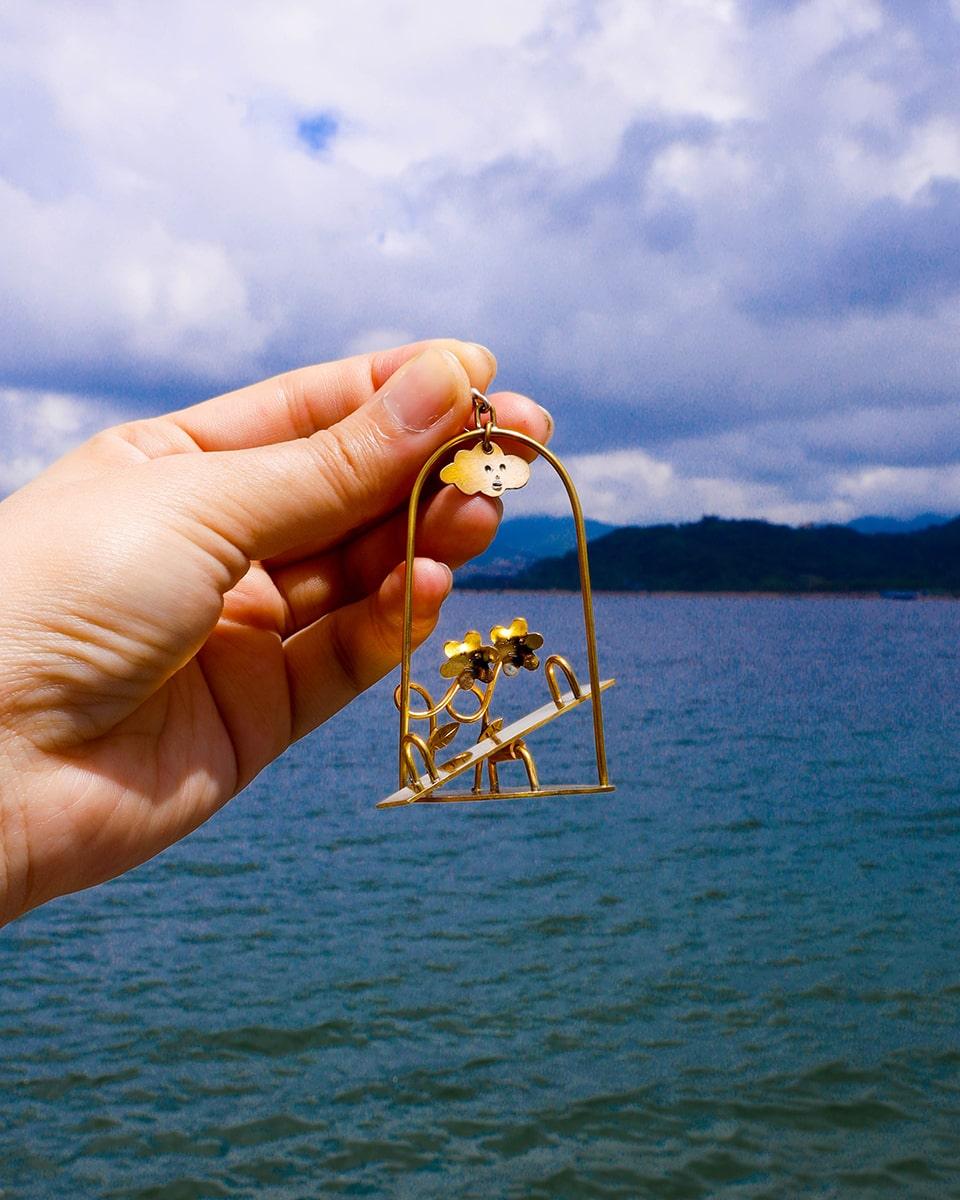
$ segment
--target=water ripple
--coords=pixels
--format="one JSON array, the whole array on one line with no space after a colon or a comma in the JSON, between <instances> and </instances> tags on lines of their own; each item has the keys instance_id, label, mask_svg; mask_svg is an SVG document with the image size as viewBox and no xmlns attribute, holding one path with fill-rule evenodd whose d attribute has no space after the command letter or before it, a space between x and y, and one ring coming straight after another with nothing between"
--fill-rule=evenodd
<instances>
[{"instance_id":1,"label":"water ripple","mask_svg":"<svg viewBox=\"0 0 960 1200\"><path fill-rule=\"evenodd\" d=\"M389 681L362 699L353 714L305 741L185 844L104 888L51 905L9 928L0 943L0 1188L9 1200L180 1200L357 1196L468 1200L601 1197L724 1200L960 1195L960 792L953 777L960 708L952 704L960 605L600 597L602 636L623 647L622 684L608 694L609 753L619 791L578 801L374 813L396 758ZM571 778L589 757L590 722L571 719L537 747L543 777ZM576 647L576 600L529 596L535 626ZM477 627L476 597L453 597L451 625ZM356 720L367 730L363 761L349 750Z\"/></svg>"}]
</instances>

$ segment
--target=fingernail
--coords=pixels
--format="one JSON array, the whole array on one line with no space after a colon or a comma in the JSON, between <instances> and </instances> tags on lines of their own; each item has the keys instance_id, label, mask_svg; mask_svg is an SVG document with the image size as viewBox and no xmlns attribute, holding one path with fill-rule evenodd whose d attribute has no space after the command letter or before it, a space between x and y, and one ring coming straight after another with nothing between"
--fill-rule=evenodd
<instances>
[{"instance_id":1,"label":"fingernail","mask_svg":"<svg viewBox=\"0 0 960 1200\"><path fill-rule=\"evenodd\" d=\"M447 576L446 591L445 595L448 595L452 589L454 580L453 572L449 565L441 562L436 565L442 567Z\"/></svg>"},{"instance_id":2,"label":"fingernail","mask_svg":"<svg viewBox=\"0 0 960 1200\"><path fill-rule=\"evenodd\" d=\"M459 396L458 376L463 376L463 368L458 359L450 351L431 348L407 363L391 377L380 396L380 402L398 427L405 432L423 432L439 422Z\"/></svg>"},{"instance_id":3,"label":"fingernail","mask_svg":"<svg viewBox=\"0 0 960 1200\"><path fill-rule=\"evenodd\" d=\"M538 405L546 420L547 424L547 433L544 440L546 443L552 438L555 428L555 423L551 413L546 408L541 405Z\"/></svg>"}]
</instances>

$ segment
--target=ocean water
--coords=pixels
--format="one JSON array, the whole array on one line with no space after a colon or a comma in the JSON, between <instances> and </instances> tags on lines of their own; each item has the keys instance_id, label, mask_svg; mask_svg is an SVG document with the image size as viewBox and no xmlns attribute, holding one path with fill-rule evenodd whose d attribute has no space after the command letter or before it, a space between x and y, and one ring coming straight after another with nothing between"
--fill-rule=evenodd
<instances>
[{"instance_id":1,"label":"ocean water","mask_svg":"<svg viewBox=\"0 0 960 1200\"><path fill-rule=\"evenodd\" d=\"M0 933L0 1193L5 1198L192 1200L203 1197L615 1198L960 1197L960 812L958 680L960 604L927 602L599 596L602 668L619 681L605 700L614 795L375 812L373 803L394 788L395 720L387 683L286 755L205 828L143 868L102 888L48 905ZM526 613L554 649L583 665L576 597L462 594L448 604L440 637ZM590 716L581 708L531 738L543 779L588 779ZM543 677L504 682L504 711L539 703ZM426 681L436 669L436 644L415 673Z\"/></svg>"}]
</instances>

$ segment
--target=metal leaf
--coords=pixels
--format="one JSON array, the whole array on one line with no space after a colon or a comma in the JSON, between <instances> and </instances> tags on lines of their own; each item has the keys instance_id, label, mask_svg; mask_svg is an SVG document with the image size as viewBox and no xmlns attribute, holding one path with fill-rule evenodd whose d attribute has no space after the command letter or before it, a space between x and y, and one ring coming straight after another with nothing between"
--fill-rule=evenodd
<instances>
[{"instance_id":1,"label":"metal leaf","mask_svg":"<svg viewBox=\"0 0 960 1200\"><path fill-rule=\"evenodd\" d=\"M428 743L429 747L432 751L436 751L445 747L451 743L455 738L460 727L459 722L451 722L438 727L430 737Z\"/></svg>"}]
</instances>

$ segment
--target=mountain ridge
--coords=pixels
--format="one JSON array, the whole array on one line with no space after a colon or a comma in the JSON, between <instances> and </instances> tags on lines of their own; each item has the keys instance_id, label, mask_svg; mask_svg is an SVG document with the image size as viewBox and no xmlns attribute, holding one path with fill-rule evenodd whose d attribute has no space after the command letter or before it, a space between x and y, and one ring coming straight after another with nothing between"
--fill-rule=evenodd
<instances>
[{"instance_id":1,"label":"mountain ridge","mask_svg":"<svg viewBox=\"0 0 960 1200\"><path fill-rule=\"evenodd\" d=\"M503 520L494 542L484 553L458 569L457 580L465 580L478 575L514 575L541 559L559 556L576 547L576 535L572 518L534 515L508 518ZM590 542L621 527L587 518L585 525L587 537Z\"/></svg>"},{"instance_id":2,"label":"mountain ridge","mask_svg":"<svg viewBox=\"0 0 960 1200\"><path fill-rule=\"evenodd\" d=\"M812 593L930 592L951 595L960 594L960 518L914 531L865 533L841 525L794 527L758 520L705 517L694 523L620 527L590 542L591 578L596 590L645 591ZM478 574L464 584L479 591L492 588L574 590L579 586L575 551L538 560L514 574Z\"/></svg>"}]
</instances>

